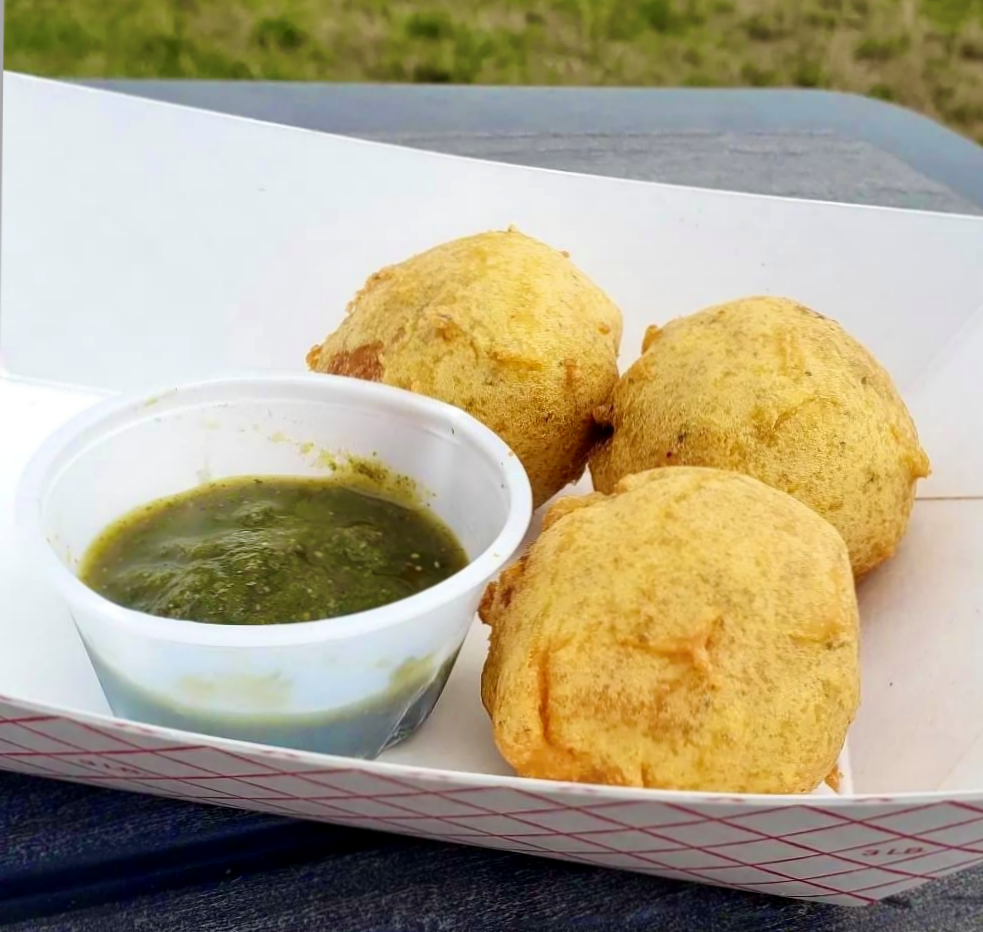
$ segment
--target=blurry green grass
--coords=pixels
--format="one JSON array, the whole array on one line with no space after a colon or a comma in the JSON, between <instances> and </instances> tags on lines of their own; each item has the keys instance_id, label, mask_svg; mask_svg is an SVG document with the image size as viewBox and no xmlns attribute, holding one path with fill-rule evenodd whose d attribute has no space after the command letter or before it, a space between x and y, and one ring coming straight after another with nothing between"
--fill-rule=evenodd
<instances>
[{"instance_id":1,"label":"blurry green grass","mask_svg":"<svg viewBox=\"0 0 983 932\"><path fill-rule=\"evenodd\" d=\"M983 142L983 0L473 0L66 0L6 0L5 65L8 69L53 76L276 79L445 83L822 87L861 93L905 104Z\"/></svg>"}]
</instances>

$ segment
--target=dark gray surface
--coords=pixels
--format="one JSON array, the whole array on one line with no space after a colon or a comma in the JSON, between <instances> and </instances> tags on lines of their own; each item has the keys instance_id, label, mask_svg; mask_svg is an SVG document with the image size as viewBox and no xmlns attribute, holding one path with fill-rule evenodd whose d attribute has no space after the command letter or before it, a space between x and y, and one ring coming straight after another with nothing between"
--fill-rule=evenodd
<instances>
[{"instance_id":1,"label":"dark gray surface","mask_svg":"<svg viewBox=\"0 0 983 932\"><path fill-rule=\"evenodd\" d=\"M460 930L672 930L730 932L968 932L983 929L983 869L967 871L865 910L812 905L513 855L391 837L0 773L0 926L21 932L172 932L249 932L263 930L353 932ZM117 89L236 114L512 162L753 191L910 207L983 212L983 151L918 116L858 98L804 92L594 91L238 85L122 82Z\"/></svg>"},{"instance_id":2,"label":"dark gray surface","mask_svg":"<svg viewBox=\"0 0 983 932\"><path fill-rule=\"evenodd\" d=\"M822 91L653 89L488 88L155 81L89 81L90 85L264 120L453 153L534 166L770 194L965 213L983 213L983 149L926 118L884 102Z\"/></svg>"},{"instance_id":3,"label":"dark gray surface","mask_svg":"<svg viewBox=\"0 0 983 932\"><path fill-rule=\"evenodd\" d=\"M802 903L516 855L359 832L0 773L0 927L15 932L263 932L268 929L289 932L482 932L554 930L660 930L737 932L969 932L983 928L983 868L964 872L869 908L853 909ZM35 904L30 917L11 922L13 908L31 879L53 893L57 884L77 887L76 903ZM86 870L109 887L94 893L116 900L86 907L92 888L77 882ZM151 856L163 852L172 855L166 863Z\"/></svg>"}]
</instances>

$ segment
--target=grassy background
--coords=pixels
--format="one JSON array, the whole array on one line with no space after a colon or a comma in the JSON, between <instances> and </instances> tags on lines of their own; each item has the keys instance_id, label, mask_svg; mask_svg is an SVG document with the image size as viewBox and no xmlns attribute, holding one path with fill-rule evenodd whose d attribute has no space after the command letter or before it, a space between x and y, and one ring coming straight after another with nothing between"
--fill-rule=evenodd
<instances>
[{"instance_id":1,"label":"grassy background","mask_svg":"<svg viewBox=\"0 0 983 932\"><path fill-rule=\"evenodd\" d=\"M541 84L823 87L862 93L907 105L983 142L983 0L282 0L6 0L5 68L53 76L101 76Z\"/></svg>"}]
</instances>

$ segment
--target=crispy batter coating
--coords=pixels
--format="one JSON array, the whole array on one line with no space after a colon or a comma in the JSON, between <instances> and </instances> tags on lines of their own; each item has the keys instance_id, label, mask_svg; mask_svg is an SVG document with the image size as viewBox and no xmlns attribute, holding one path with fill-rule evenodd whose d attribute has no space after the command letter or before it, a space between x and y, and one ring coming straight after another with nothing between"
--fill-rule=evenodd
<instances>
[{"instance_id":1,"label":"crispy batter coating","mask_svg":"<svg viewBox=\"0 0 983 932\"><path fill-rule=\"evenodd\" d=\"M375 380L434 397L465 409L499 434L515 451L529 474L536 506L582 475L594 435L593 410L607 400L618 378L617 355L623 325L620 311L606 295L561 252L509 228L452 241L373 274L348 306L348 316L338 329L310 351L306 360L312 370Z\"/></svg>"},{"instance_id":2,"label":"crispy batter coating","mask_svg":"<svg viewBox=\"0 0 983 932\"><path fill-rule=\"evenodd\" d=\"M747 476L717 470L682 467L636 474L619 483L614 494L560 499L549 513L546 529L521 559L486 590L480 617L491 626L491 647L482 675L482 701L490 716L498 749L521 776L692 791L796 793L812 790L833 771L859 700L858 613L852 574L844 541L830 524L796 500Z\"/></svg>"},{"instance_id":3,"label":"crispy batter coating","mask_svg":"<svg viewBox=\"0 0 983 932\"><path fill-rule=\"evenodd\" d=\"M595 489L609 492L622 476L654 467L684 465L713 467L743 472L798 498L832 523L847 541L854 572L858 578L892 555L905 532L913 504L916 480L929 474L929 461L918 441L915 425L889 376L868 351L832 321L786 298L755 297L717 306L648 330L640 359L622 376L609 404L598 409L597 418L612 434L592 453L590 468Z\"/></svg>"}]
</instances>

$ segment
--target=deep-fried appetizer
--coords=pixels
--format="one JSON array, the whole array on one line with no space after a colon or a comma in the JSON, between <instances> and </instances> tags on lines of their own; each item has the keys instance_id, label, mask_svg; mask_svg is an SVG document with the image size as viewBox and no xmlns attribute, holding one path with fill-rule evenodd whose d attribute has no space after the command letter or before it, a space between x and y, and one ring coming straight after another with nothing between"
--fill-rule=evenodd
<instances>
[{"instance_id":1,"label":"deep-fried appetizer","mask_svg":"<svg viewBox=\"0 0 983 932\"><path fill-rule=\"evenodd\" d=\"M610 434L592 454L590 468L595 489L609 492L622 476L654 467L684 465L712 467L743 472L798 498L832 523L846 540L857 578L893 554L907 527L918 479L929 475L929 461L918 441L915 426L889 375L866 349L834 322L788 299L756 297L720 305L648 330L641 358L622 376L609 404L599 408L597 419Z\"/></svg>"},{"instance_id":2,"label":"deep-fried appetizer","mask_svg":"<svg viewBox=\"0 0 983 932\"><path fill-rule=\"evenodd\" d=\"M592 410L607 401L618 376L616 361L622 326L621 312L597 285L571 262L568 255L512 229L502 232L490 232L449 242L373 274L349 305L347 319L306 357L309 367L316 371L375 380L430 396L463 408L497 432L514 450L528 472L537 506L582 475L593 436Z\"/></svg>"},{"instance_id":3,"label":"deep-fried appetizer","mask_svg":"<svg viewBox=\"0 0 983 932\"><path fill-rule=\"evenodd\" d=\"M523 557L486 591L480 615L491 627L490 652L482 675L482 696L500 752L521 776L679 790L763 793L807 793L833 772L859 700L858 611L846 544L830 524L792 497L739 473L682 467L649 471L621 480L613 494L560 499L547 514L544 531Z\"/></svg>"}]
</instances>

